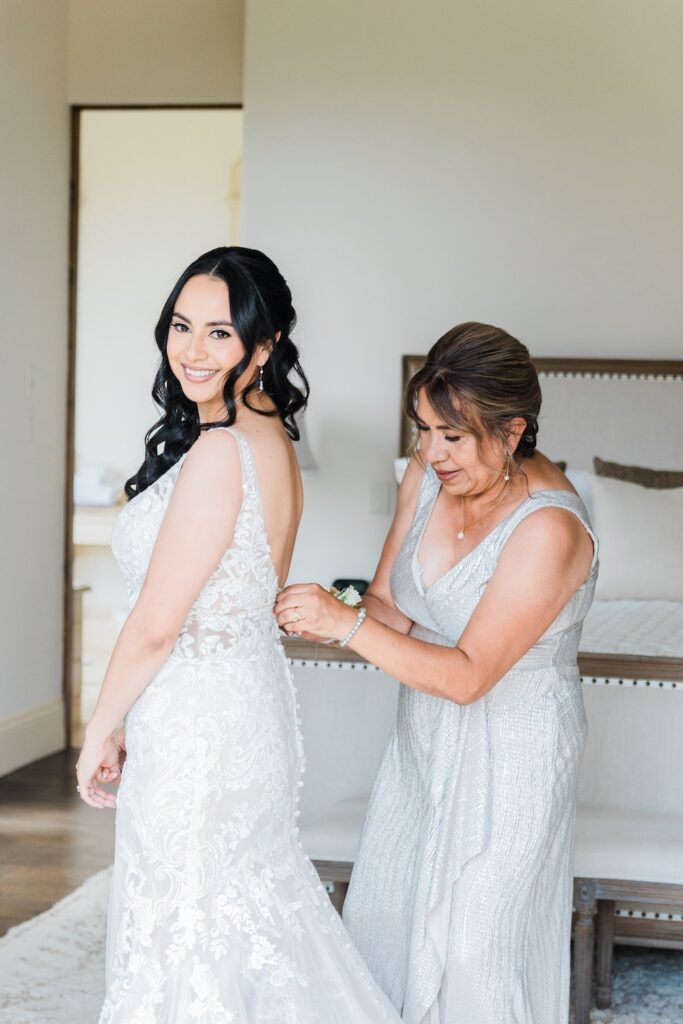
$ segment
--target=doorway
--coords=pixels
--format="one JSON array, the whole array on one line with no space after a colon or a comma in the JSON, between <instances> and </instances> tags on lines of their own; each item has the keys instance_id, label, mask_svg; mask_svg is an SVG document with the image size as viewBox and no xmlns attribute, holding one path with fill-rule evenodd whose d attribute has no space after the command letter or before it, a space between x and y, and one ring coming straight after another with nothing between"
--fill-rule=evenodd
<instances>
[{"instance_id":1,"label":"doorway","mask_svg":"<svg viewBox=\"0 0 683 1024\"><path fill-rule=\"evenodd\" d=\"M72 113L72 173L70 317L64 606L64 696L68 745L80 745L84 723L90 718L116 637L128 611L127 594L110 548L113 523L125 500L123 485L143 461L145 433L159 416L150 395L159 355L153 331L162 306L180 272L199 254L217 246L239 243L243 113L239 107L76 108Z\"/></svg>"}]
</instances>

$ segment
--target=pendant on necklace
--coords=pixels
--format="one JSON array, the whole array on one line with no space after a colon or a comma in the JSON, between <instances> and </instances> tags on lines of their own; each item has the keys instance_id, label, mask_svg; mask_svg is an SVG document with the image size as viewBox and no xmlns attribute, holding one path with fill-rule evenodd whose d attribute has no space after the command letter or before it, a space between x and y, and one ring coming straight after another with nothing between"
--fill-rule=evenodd
<instances>
[{"instance_id":1,"label":"pendant on necklace","mask_svg":"<svg viewBox=\"0 0 683 1024\"><path fill-rule=\"evenodd\" d=\"M464 530L460 530L456 535L456 539L460 540L464 539Z\"/></svg>"}]
</instances>

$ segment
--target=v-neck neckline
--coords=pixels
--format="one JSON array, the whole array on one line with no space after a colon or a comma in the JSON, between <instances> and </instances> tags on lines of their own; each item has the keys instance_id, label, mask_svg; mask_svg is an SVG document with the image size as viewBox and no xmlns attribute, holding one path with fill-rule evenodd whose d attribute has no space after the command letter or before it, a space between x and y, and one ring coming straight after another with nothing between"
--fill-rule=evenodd
<instances>
[{"instance_id":1,"label":"v-neck neckline","mask_svg":"<svg viewBox=\"0 0 683 1024\"><path fill-rule=\"evenodd\" d=\"M483 544L521 508L540 494L559 492L571 494L574 493L564 488L550 488L540 489L527 496L502 519L465 555L432 581L428 586L424 585L420 571L419 554L422 542L443 485L440 483L426 512L425 518L413 549L411 564L413 579L420 595L424 597L438 584L445 579L481 548Z\"/></svg>"}]
</instances>

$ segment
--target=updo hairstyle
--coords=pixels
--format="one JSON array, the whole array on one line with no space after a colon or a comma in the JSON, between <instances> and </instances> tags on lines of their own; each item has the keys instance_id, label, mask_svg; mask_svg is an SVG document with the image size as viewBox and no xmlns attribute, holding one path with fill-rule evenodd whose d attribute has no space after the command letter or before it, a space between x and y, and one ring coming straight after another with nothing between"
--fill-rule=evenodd
<instances>
[{"instance_id":1,"label":"updo hairstyle","mask_svg":"<svg viewBox=\"0 0 683 1024\"><path fill-rule=\"evenodd\" d=\"M417 404L419 393L423 388L427 399L435 411L448 427L473 434L480 444L486 435L497 439L507 448L509 444L509 422L520 416L527 424L512 455L518 459L530 458L534 455L542 396L537 374L526 346L500 328L476 322L465 322L454 327L441 337L429 351L424 366L410 379L405 396L405 414L418 426Z\"/></svg>"}]
</instances>

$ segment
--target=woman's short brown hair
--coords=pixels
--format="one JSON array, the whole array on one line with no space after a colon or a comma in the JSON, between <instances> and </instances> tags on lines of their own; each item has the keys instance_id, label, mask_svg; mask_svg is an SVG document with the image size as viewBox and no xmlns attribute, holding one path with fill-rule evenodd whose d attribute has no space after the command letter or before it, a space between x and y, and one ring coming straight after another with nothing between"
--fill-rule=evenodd
<instances>
[{"instance_id":1,"label":"woman's short brown hair","mask_svg":"<svg viewBox=\"0 0 683 1024\"><path fill-rule=\"evenodd\" d=\"M500 328L475 322L467 322L458 325L442 336L429 351L424 366L410 379L405 396L405 412L419 427L420 423L416 410L420 390L424 389L428 401L448 426L472 433L480 442L487 433L507 444L509 421L520 416L527 422L514 454L524 458L531 457L535 449L542 396L537 374L526 346Z\"/></svg>"}]
</instances>

